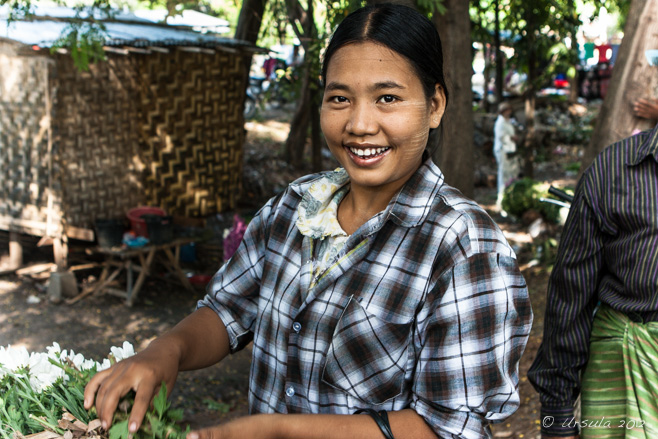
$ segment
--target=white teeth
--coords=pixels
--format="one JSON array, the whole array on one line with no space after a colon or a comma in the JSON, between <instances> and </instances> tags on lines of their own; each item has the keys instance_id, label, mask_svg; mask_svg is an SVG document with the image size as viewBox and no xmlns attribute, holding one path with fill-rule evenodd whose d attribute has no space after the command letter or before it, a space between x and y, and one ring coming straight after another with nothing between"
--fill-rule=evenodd
<instances>
[{"instance_id":1,"label":"white teeth","mask_svg":"<svg viewBox=\"0 0 658 439\"><path fill-rule=\"evenodd\" d=\"M368 157L381 154L389 149L389 148L384 147L386 148L368 148L364 149L350 148L350 151L354 154L360 157Z\"/></svg>"}]
</instances>

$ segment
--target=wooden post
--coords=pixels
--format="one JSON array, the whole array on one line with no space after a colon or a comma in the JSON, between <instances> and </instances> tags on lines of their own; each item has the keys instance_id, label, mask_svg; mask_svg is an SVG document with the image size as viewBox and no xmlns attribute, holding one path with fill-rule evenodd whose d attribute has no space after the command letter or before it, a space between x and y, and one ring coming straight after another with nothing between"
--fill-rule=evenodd
<instances>
[{"instance_id":1,"label":"wooden post","mask_svg":"<svg viewBox=\"0 0 658 439\"><path fill-rule=\"evenodd\" d=\"M68 266L68 238L65 234L58 238L55 238L53 243L54 259L55 263L57 266L57 271L60 272L66 271Z\"/></svg>"},{"instance_id":2,"label":"wooden post","mask_svg":"<svg viewBox=\"0 0 658 439\"><path fill-rule=\"evenodd\" d=\"M10 258L9 261L11 269L20 268L23 264L23 248L21 243L19 239L19 233L14 231L9 231L9 254Z\"/></svg>"}]
</instances>

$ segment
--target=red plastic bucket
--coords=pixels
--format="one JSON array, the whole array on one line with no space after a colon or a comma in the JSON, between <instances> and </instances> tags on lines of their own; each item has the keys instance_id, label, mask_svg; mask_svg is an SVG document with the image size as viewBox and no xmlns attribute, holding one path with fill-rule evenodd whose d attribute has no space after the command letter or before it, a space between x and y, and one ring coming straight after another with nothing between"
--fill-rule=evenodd
<instances>
[{"instance_id":1,"label":"red plastic bucket","mask_svg":"<svg viewBox=\"0 0 658 439\"><path fill-rule=\"evenodd\" d=\"M166 216L166 212L162 209L157 207L142 206L136 208L130 209L127 214L127 216L131 223L131 228L134 233L138 236L148 237L148 232L147 225L145 220L140 217L143 215L155 215Z\"/></svg>"}]
</instances>

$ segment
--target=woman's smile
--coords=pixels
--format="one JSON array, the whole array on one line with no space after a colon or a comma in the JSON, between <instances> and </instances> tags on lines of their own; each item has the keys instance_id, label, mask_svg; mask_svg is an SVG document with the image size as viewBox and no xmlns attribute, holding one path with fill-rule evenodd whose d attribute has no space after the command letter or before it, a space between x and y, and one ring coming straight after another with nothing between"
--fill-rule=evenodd
<instances>
[{"instance_id":1,"label":"woman's smile","mask_svg":"<svg viewBox=\"0 0 658 439\"><path fill-rule=\"evenodd\" d=\"M364 144L346 144L345 147L349 152L352 159L358 166L368 166L376 163L384 157L391 149L389 146L383 146Z\"/></svg>"}]
</instances>

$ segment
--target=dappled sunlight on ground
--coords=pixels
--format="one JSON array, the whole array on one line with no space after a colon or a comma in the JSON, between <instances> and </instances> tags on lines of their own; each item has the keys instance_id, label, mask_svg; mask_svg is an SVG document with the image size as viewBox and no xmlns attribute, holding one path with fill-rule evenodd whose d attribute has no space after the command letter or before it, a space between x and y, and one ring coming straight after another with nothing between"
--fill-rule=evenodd
<instances>
[{"instance_id":1,"label":"dappled sunlight on ground","mask_svg":"<svg viewBox=\"0 0 658 439\"><path fill-rule=\"evenodd\" d=\"M248 132L248 139L251 140L257 139L264 140L271 140L277 142L284 142L286 139L290 130L290 124L271 120L262 123L254 122L246 122L245 127Z\"/></svg>"}]
</instances>

